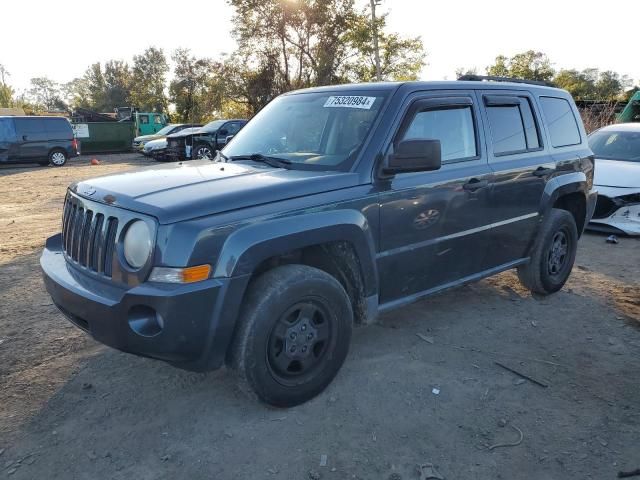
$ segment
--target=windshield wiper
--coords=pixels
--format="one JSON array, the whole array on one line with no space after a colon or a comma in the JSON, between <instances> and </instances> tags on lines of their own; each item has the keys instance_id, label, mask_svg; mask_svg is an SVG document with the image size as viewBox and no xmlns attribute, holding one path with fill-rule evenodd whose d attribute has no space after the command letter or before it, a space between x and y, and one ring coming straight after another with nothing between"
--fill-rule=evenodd
<instances>
[{"instance_id":1,"label":"windshield wiper","mask_svg":"<svg viewBox=\"0 0 640 480\"><path fill-rule=\"evenodd\" d=\"M285 168L291 168L292 162L289 160L277 157L270 156L266 156L259 153L255 153L251 155L238 155L230 157L230 160L234 161L239 160L249 160L258 162L262 162L274 167Z\"/></svg>"},{"instance_id":2,"label":"windshield wiper","mask_svg":"<svg viewBox=\"0 0 640 480\"><path fill-rule=\"evenodd\" d=\"M224 162L226 162L230 161L229 157L226 156L222 151L218 150L216 152L218 156L224 160ZM215 156L212 160L216 158Z\"/></svg>"}]
</instances>

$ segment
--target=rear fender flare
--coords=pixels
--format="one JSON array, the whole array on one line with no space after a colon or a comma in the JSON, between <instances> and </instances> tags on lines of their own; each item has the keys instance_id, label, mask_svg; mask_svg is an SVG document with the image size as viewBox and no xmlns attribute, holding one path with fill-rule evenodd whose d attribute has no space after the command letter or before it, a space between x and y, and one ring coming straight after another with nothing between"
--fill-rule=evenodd
<instances>
[{"instance_id":1,"label":"rear fender flare","mask_svg":"<svg viewBox=\"0 0 640 480\"><path fill-rule=\"evenodd\" d=\"M583 193L587 198L589 190L588 180L586 174L582 172L572 172L554 178L546 184L541 207L540 212L543 218L547 215L557 200L564 195L577 192Z\"/></svg>"}]
</instances>

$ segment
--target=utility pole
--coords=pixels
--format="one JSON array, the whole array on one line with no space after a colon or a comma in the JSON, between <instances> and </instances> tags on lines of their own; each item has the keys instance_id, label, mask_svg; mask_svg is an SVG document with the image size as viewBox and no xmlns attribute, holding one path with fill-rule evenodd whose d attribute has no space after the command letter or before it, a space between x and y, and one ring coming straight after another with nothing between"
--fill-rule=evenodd
<instances>
[{"instance_id":1,"label":"utility pole","mask_svg":"<svg viewBox=\"0 0 640 480\"><path fill-rule=\"evenodd\" d=\"M378 82L382 80L381 75L380 58L379 54L378 33L376 18L376 6L380 5L380 0L370 0L371 9L372 25L373 40L374 44L374 49L376 69L376 78Z\"/></svg>"}]
</instances>

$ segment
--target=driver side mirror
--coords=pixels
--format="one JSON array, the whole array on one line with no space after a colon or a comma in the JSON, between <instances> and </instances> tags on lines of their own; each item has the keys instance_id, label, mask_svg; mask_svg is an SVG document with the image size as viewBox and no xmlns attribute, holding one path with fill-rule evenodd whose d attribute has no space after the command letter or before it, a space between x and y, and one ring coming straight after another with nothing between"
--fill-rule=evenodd
<instances>
[{"instance_id":1,"label":"driver side mirror","mask_svg":"<svg viewBox=\"0 0 640 480\"><path fill-rule=\"evenodd\" d=\"M384 173L390 174L414 172L429 171L437 170L441 168L441 145L440 140L430 139L413 139L411 140L404 140L399 143L396 148L395 153L389 156L388 164L383 169Z\"/></svg>"},{"instance_id":2,"label":"driver side mirror","mask_svg":"<svg viewBox=\"0 0 640 480\"><path fill-rule=\"evenodd\" d=\"M225 143L227 144L232 140L230 139L234 138L234 135L228 135L226 138Z\"/></svg>"}]
</instances>

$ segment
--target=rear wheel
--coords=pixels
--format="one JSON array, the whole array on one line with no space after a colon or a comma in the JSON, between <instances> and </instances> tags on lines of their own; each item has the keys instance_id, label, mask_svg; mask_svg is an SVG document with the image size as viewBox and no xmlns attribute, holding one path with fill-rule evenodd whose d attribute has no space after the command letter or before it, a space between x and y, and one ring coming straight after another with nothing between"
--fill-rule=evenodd
<instances>
[{"instance_id":1,"label":"rear wheel","mask_svg":"<svg viewBox=\"0 0 640 480\"><path fill-rule=\"evenodd\" d=\"M196 144L193 149L192 157L195 159L213 159L213 151L211 147L205 144Z\"/></svg>"},{"instance_id":2,"label":"rear wheel","mask_svg":"<svg viewBox=\"0 0 640 480\"><path fill-rule=\"evenodd\" d=\"M260 400L277 407L291 407L307 401L322 392L335 376L346 358L351 337L353 314L349 298L341 284L332 276L318 269L302 265L286 265L267 271L250 284L232 347L229 363L239 374L241 385L249 388Z\"/></svg>"},{"instance_id":3,"label":"rear wheel","mask_svg":"<svg viewBox=\"0 0 640 480\"><path fill-rule=\"evenodd\" d=\"M59 167L64 166L67 161L67 155L64 150L58 149L54 149L49 154L49 162L52 166Z\"/></svg>"},{"instance_id":4,"label":"rear wheel","mask_svg":"<svg viewBox=\"0 0 640 480\"><path fill-rule=\"evenodd\" d=\"M537 243L533 250L530 263L518 268L518 275L522 284L533 292L544 295L550 294L559 291L565 284L571 272L575 259L577 249L578 235L574 217L567 211L553 208L550 212L539 234Z\"/></svg>"}]
</instances>

